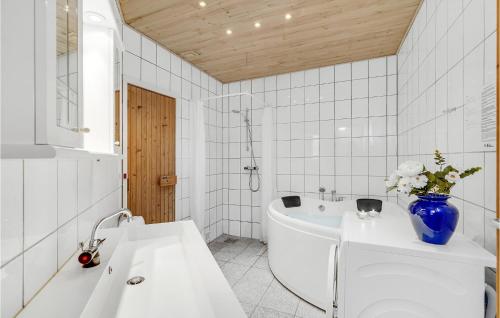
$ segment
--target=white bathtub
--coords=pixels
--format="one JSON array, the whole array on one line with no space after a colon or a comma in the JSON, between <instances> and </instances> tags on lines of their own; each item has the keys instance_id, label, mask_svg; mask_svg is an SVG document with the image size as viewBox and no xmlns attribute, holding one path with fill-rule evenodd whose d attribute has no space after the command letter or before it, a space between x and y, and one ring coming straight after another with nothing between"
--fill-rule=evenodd
<instances>
[{"instance_id":1,"label":"white bathtub","mask_svg":"<svg viewBox=\"0 0 500 318\"><path fill-rule=\"evenodd\" d=\"M320 308L326 309L326 299L329 253L332 245L338 245L341 238L343 212L355 210L355 201L333 202L323 201L306 198L301 198L301 207L285 208L280 198L274 201L268 207L269 222L268 227L268 253L270 267L275 277L290 290L302 298ZM324 206L324 211L320 211L320 206Z\"/></svg>"}]
</instances>

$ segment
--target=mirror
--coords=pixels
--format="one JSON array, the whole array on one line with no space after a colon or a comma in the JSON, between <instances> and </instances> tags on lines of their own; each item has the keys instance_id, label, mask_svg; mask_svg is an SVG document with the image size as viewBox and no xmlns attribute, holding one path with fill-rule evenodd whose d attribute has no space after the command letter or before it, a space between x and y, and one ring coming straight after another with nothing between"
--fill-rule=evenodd
<instances>
[{"instance_id":1,"label":"mirror","mask_svg":"<svg viewBox=\"0 0 500 318\"><path fill-rule=\"evenodd\" d=\"M121 76L122 78L121 69L121 50L116 47L116 42L115 40L114 55L113 63L114 73L114 143L115 153L120 153L121 141L121 94Z\"/></svg>"},{"instance_id":2,"label":"mirror","mask_svg":"<svg viewBox=\"0 0 500 318\"><path fill-rule=\"evenodd\" d=\"M59 127L70 129L78 129L78 86L78 33L79 29L78 12L78 0L56 0L56 42L57 64L56 94L57 112L57 123Z\"/></svg>"}]
</instances>

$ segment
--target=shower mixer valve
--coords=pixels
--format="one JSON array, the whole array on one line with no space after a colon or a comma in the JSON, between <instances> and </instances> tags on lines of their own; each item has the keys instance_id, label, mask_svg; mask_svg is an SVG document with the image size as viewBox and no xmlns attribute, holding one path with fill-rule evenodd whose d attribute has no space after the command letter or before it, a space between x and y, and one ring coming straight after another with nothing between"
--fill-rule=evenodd
<instances>
[{"instance_id":1,"label":"shower mixer valve","mask_svg":"<svg viewBox=\"0 0 500 318\"><path fill-rule=\"evenodd\" d=\"M259 169L257 166L256 166L245 166L243 169L246 171L251 171L249 170L256 171Z\"/></svg>"}]
</instances>

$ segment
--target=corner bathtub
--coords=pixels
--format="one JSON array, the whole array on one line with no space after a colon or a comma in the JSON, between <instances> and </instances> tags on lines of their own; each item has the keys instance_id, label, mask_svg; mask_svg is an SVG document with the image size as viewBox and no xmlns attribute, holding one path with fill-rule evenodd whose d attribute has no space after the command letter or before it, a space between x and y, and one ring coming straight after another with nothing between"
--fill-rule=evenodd
<instances>
[{"instance_id":1,"label":"corner bathtub","mask_svg":"<svg viewBox=\"0 0 500 318\"><path fill-rule=\"evenodd\" d=\"M285 208L280 198L273 201L268 208L268 254L270 268L276 278L286 287L300 297L320 308L326 309L328 265L331 245L340 245L342 226L343 213L348 210L352 211L355 207L355 201L333 202L323 201L301 197L301 207ZM325 207L323 211L319 210L321 206Z\"/></svg>"}]
</instances>

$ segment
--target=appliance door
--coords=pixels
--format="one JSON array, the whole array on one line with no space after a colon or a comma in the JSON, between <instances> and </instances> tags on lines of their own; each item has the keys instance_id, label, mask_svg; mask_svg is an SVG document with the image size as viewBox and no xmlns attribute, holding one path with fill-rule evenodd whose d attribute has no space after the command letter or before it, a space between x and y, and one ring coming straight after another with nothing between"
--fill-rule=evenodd
<instances>
[{"instance_id":1,"label":"appliance door","mask_svg":"<svg viewBox=\"0 0 500 318\"><path fill-rule=\"evenodd\" d=\"M326 318L335 318L336 310L337 306L338 282L338 263L339 251L340 245L332 245L330 249L328 269L327 297Z\"/></svg>"}]
</instances>

